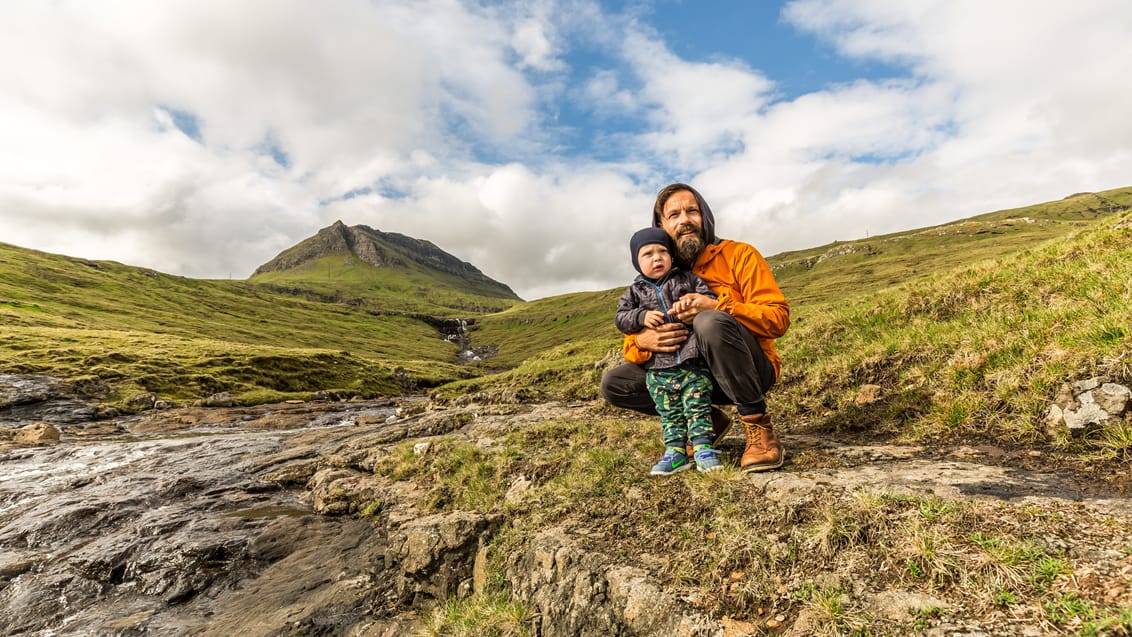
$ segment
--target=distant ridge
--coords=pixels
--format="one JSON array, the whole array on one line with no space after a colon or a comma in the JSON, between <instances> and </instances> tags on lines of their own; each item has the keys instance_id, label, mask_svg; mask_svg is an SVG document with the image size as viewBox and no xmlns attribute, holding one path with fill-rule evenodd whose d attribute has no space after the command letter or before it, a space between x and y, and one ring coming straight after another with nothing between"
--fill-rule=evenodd
<instances>
[{"instance_id":1,"label":"distant ridge","mask_svg":"<svg viewBox=\"0 0 1132 637\"><path fill-rule=\"evenodd\" d=\"M302 282L304 271L314 271L329 258L340 257L353 258L362 264L389 271L391 281L399 276L425 277L434 280L437 288L454 288L474 295L513 300L521 300L510 287L487 276L475 266L444 251L431 242L396 233L384 232L364 225L348 226L339 220L333 224L320 230L313 236L287 249L255 270L250 280L277 279L282 278L293 284Z\"/></svg>"}]
</instances>

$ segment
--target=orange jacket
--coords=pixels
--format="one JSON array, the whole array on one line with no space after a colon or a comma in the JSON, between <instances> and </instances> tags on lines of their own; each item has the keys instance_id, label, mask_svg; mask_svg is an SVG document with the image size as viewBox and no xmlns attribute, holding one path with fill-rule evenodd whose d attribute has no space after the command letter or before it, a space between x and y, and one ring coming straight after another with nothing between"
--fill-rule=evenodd
<instances>
[{"instance_id":1,"label":"orange jacket","mask_svg":"<svg viewBox=\"0 0 1132 637\"><path fill-rule=\"evenodd\" d=\"M705 247L692 270L702 278L718 297L716 309L729 313L753 334L773 365L777 377L780 372L781 359L775 350L774 339L784 335L789 326L789 305L777 284L765 259L754 247L748 244L724 239ZM627 361L638 365L650 359L653 352L638 349L635 335L626 335L623 345L623 353Z\"/></svg>"}]
</instances>

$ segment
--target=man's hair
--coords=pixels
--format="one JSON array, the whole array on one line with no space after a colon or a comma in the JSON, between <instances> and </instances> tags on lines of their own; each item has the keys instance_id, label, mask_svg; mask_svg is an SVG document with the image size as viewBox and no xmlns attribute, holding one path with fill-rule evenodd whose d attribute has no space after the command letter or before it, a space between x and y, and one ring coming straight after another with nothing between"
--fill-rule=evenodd
<instances>
[{"instance_id":1,"label":"man's hair","mask_svg":"<svg viewBox=\"0 0 1132 637\"><path fill-rule=\"evenodd\" d=\"M653 212L653 216L654 225L659 227L661 224L663 209L668 199L674 194L681 191L695 192L689 185L682 183L673 183L660 190L657 196Z\"/></svg>"}]
</instances>

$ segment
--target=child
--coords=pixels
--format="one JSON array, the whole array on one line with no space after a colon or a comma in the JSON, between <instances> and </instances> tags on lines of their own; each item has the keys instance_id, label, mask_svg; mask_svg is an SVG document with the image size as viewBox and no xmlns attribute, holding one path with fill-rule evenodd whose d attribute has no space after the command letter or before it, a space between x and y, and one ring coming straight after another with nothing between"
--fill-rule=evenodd
<instances>
[{"instance_id":1,"label":"child","mask_svg":"<svg viewBox=\"0 0 1132 637\"><path fill-rule=\"evenodd\" d=\"M691 442L693 459L698 470L704 472L722 469L717 450L712 448L712 423L710 417L712 382L706 363L699 354L694 333L689 336L676 353L655 353L646 364L646 385L660 415L665 448L664 456L650 471L650 475L668 475L691 468L686 443ZM630 240L630 252L634 267L640 274L620 298L615 318L618 329L627 334L635 333L646 327L656 327L667 321L675 321L668 315L671 310L680 306L682 295L694 292L717 298L702 280L690 272L672 266L672 241L661 228L645 228L635 233Z\"/></svg>"}]
</instances>

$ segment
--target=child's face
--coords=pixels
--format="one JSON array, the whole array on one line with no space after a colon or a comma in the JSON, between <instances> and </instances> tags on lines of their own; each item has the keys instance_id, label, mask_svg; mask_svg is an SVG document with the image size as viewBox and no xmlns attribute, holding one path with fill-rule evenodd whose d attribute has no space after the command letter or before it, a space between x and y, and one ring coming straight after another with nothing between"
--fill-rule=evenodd
<instances>
[{"instance_id":1,"label":"child's face","mask_svg":"<svg viewBox=\"0 0 1132 637\"><path fill-rule=\"evenodd\" d=\"M639 251L637 260L643 274L648 278L657 279L663 276L670 270L672 263L672 259L668 250L665 246L658 244L648 244L641 247Z\"/></svg>"}]
</instances>

